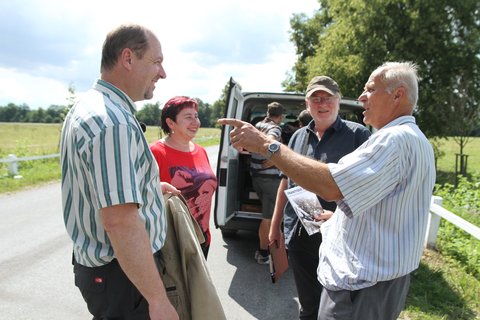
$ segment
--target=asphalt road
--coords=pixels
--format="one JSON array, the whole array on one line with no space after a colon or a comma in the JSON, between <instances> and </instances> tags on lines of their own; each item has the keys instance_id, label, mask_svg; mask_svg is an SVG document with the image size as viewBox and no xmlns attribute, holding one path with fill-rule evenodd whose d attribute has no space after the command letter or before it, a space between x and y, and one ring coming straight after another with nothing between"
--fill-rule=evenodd
<instances>
[{"instance_id":1,"label":"asphalt road","mask_svg":"<svg viewBox=\"0 0 480 320\"><path fill-rule=\"evenodd\" d=\"M6 195L0 195L0 319L46 319L50 320L57 319L92 319L78 290L74 285L71 261L71 243L65 231L62 218L60 184L56 182L41 187ZM208 267L228 319L237 320L263 319L288 320L297 318L298 304L291 269L275 285L270 282L268 266L256 264L253 257L257 244L256 233L240 232L233 238L223 239L219 230L215 229L212 218L212 242L208 259ZM212 167L216 167L218 147L208 147L208 151Z\"/></svg>"}]
</instances>

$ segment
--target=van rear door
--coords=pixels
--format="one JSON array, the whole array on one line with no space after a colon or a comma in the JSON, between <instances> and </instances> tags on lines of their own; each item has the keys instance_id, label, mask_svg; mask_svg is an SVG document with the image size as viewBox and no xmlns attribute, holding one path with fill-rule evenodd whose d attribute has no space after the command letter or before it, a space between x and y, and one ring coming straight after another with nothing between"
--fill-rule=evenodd
<instances>
[{"instance_id":1,"label":"van rear door","mask_svg":"<svg viewBox=\"0 0 480 320\"><path fill-rule=\"evenodd\" d=\"M222 229L233 216L235 211L235 207L239 201L238 198L240 191L237 187L239 159L239 152L231 146L229 134L233 127L229 126L222 126L217 165L217 169L218 187L215 198L214 217L215 226ZM232 118L242 119L242 114L244 98L240 88L234 80L230 77L230 83L226 107L225 108L225 117ZM227 193L227 184L230 188Z\"/></svg>"}]
</instances>

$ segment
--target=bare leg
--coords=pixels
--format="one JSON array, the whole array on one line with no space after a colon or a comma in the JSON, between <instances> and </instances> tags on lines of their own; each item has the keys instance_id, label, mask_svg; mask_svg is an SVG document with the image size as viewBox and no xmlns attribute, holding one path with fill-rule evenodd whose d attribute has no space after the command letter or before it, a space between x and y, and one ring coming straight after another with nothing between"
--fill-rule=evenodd
<instances>
[{"instance_id":1,"label":"bare leg","mask_svg":"<svg viewBox=\"0 0 480 320\"><path fill-rule=\"evenodd\" d=\"M258 233L259 237L259 248L262 250L267 250L268 248L268 242L269 244L268 236L270 228L271 223L271 219L262 219L261 223L260 224Z\"/></svg>"}]
</instances>

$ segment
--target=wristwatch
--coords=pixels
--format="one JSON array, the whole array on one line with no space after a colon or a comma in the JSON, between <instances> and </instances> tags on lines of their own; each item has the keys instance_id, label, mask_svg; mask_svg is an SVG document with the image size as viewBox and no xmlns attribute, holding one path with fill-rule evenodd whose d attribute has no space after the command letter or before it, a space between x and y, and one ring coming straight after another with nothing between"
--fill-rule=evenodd
<instances>
[{"instance_id":1,"label":"wristwatch","mask_svg":"<svg viewBox=\"0 0 480 320\"><path fill-rule=\"evenodd\" d=\"M267 153L268 152L266 156L267 159L270 159L272 155L280 150L280 147L281 143L277 141L275 141L271 143L268 145Z\"/></svg>"}]
</instances>

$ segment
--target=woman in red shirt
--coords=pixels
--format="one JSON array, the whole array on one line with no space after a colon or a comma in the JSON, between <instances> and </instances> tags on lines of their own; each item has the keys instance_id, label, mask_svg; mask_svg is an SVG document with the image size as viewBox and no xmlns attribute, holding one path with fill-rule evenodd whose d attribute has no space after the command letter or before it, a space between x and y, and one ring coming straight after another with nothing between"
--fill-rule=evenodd
<instances>
[{"instance_id":1,"label":"woman in red shirt","mask_svg":"<svg viewBox=\"0 0 480 320\"><path fill-rule=\"evenodd\" d=\"M193 141L201 125L198 115L198 104L196 100L188 97L178 96L169 100L162 109L161 122L161 127L167 136L152 144L150 148L158 164L160 172L160 180L171 184L181 191L181 193L187 201L190 211L200 226L204 234L206 240L201 246L206 259L211 241L209 226L212 198L217 186L217 180L208 160L208 156L205 149Z\"/></svg>"}]
</instances>

